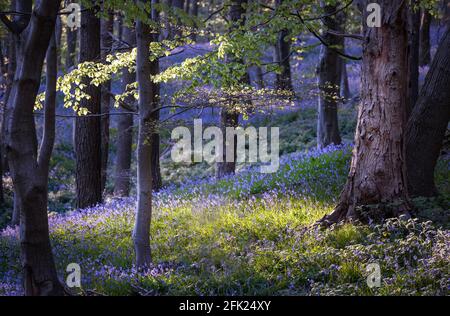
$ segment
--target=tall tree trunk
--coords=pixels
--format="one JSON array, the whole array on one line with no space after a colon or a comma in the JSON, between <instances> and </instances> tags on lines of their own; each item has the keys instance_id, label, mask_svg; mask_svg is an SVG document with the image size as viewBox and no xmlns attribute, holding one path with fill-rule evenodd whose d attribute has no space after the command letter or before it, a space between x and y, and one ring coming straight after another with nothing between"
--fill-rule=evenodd
<instances>
[{"instance_id":1,"label":"tall tree trunk","mask_svg":"<svg viewBox=\"0 0 450 316\"><path fill-rule=\"evenodd\" d=\"M149 46L152 40L151 27L139 20L136 23L137 61L136 65L139 96L139 125L137 155L137 199L136 220L133 235L136 257L136 265L140 268L144 268L151 264L150 230L152 211L152 188L153 184L152 173L152 147L155 124L151 113L155 105L154 85L151 80L151 75L154 75L158 71L157 62L150 60Z\"/></svg>"},{"instance_id":2,"label":"tall tree trunk","mask_svg":"<svg viewBox=\"0 0 450 316\"><path fill-rule=\"evenodd\" d=\"M318 110L317 141L318 148L323 148L331 144L340 144L341 140L338 123L338 111L337 113L340 91L341 77L342 73L341 69L342 63L340 56L334 50L327 46L322 46L321 58L319 63L318 72L319 97ZM343 37L333 35L327 32L323 37L325 42L332 47L342 49L343 45ZM335 16L324 17L324 25L332 30L338 31L342 30L340 18ZM325 14L331 14L337 10L337 6L324 5Z\"/></svg>"},{"instance_id":3,"label":"tall tree trunk","mask_svg":"<svg viewBox=\"0 0 450 316\"><path fill-rule=\"evenodd\" d=\"M152 170L152 188L154 192L158 192L162 187L162 180L160 162L160 138L159 125L160 115L159 111L155 111L152 115L152 121L156 123L154 123L155 128L152 135L152 158L151 162ZM160 83L152 83L153 93L153 108L156 108L160 106ZM160 19L160 15L156 7L158 3L159 5L159 0L151 0L152 6L151 14L152 20L159 23ZM159 60L157 60L152 63L152 70L155 75L160 72ZM153 33L152 41L158 41L159 37L159 33Z\"/></svg>"},{"instance_id":4,"label":"tall tree trunk","mask_svg":"<svg viewBox=\"0 0 450 316\"><path fill-rule=\"evenodd\" d=\"M102 162L101 175L101 192L105 191L107 179L107 174L109 151L110 127L110 118L109 116L111 99L110 95L111 85L111 80L102 85L101 104L101 111L102 115L101 120L101 136L102 140L101 145L101 158ZM114 28L114 17L113 13L109 13L108 18L101 21L101 56L102 60L106 59L107 55L111 53L113 40L112 36Z\"/></svg>"},{"instance_id":5,"label":"tall tree trunk","mask_svg":"<svg viewBox=\"0 0 450 316\"><path fill-rule=\"evenodd\" d=\"M27 34L18 44L18 65L10 97L8 101L11 113L8 117L8 128L7 149L11 172L14 184L15 194L17 194L20 211L20 234L23 275L25 295L63 295L63 289L58 279L50 244L47 211L47 194L48 168L51 151L51 123L48 119L54 112L55 100L51 100L56 88L56 48L54 36L47 55L48 60L46 97L45 106L46 118L44 139L38 155L36 130L33 111L39 87L43 64L49 43L55 28L56 16L59 9L59 1L41 0L34 8L33 14L27 15L28 23L19 24L19 35ZM23 1L19 2L21 12L31 12L32 2Z\"/></svg>"},{"instance_id":6,"label":"tall tree trunk","mask_svg":"<svg viewBox=\"0 0 450 316\"><path fill-rule=\"evenodd\" d=\"M78 29L71 29L69 26L65 27L66 35L67 49L65 59L65 69L67 73L76 66L77 62L77 51L78 33ZM72 126L72 144L75 151L76 145L75 139L76 123L76 118L71 120ZM66 6L74 1L70 0L66 2Z\"/></svg>"},{"instance_id":7,"label":"tall tree trunk","mask_svg":"<svg viewBox=\"0 0 450 316\"><path fill-rule=\"evenodd\" d=\"M408 12L408 80L408 85L407 108L407 117L409 116L417 100L419 91L419 69L420 37L420 11L419 7L415 12L411 7ZM413 0L412 4L413 6L418 4L418 0Z\"/></svg>"},{"instance_id":8,"label":"tall tree trunk","mask_svg":"<svg viewBox=\"0 0 450 316\"><path fill-rule=\"evenodd\" d=\"M287 90L293 90L292 84L291 73L290 59L291 49L290 45L289 32L287 29L284 29L279 32L276 46L279 66L281 67L281 73L276 75L276 84L278 89ZM276 0L277 7L281 6L284 0Z\"/></svg>"},{"instance_id":9,"label":"tall tree trunk","mask_svg":"<svg viewBox=\"0 0 450 316\"><path fill-rule=\"evenodd\" d=\"M425 66L430 64L431 60L431 54L430 33L430 29L432 18L431 14L427 11L425 10L422 14L421 22L420 39L420 66Z\"/></svg>"},{"instance_id":10,"label":"tall tree trunk","mask_svg":"<svg viewBox=\"0 0 450 316\"><path fill-rule=\"evenodd\" d=\"M75 141L76 163L76 181L77 203L77 208L85 208L93 206L102 201L102 185L101 181L102 177L101 142L101 118L98 116L81 116L76 118ZM94 8L84 8L81 15L80 47L80 63L88 61L98 61L101 55L100 48L100 20L95 14ZM90 114L100 114L101 110L101 88L89 84L89 79L85 79L84 83L88 86L85 91L92 97L88 100L82 100L80 106L88 109Z\"/></svg>"},{"instance_id":11,"label":"tall tree trunk","mask_svg":"<svg viewBox=\"0 0 450 316\"><path fill-rule=\"evenodd\" d=\"M198 16L198 2L201 0L192 0L192 3L190 13L194 18L197 18ZM191 36L192 40L196 41L197 39L197 34L194 32Z\"/></svg>"},{"instance_id":12,"label":"tall tree trunk","mask_svg":"<svg viewBox=\"0 0 450 316\"><path fill-rule=\"evenodd\" d=\"M114 196L129 196L131 179L131 164L133 136L133 114L125 114L118 117L118 129L117 150L115 176ZM130 73L127 68L122 71L121 91L125 92L127 85L134 83L136 81L136 77L135 73ZM122 33L123 35L123 40L133 46L136 44L136 36L133 29L124 25ZM134 97L130 96L124 101L130 104L134 102Z\"/></svg>"},{"instance_id":13,"label":"tall tree trunk","mask_svg":"<svg viewBox=\"0 0 450 316\"><path fill-rule=\"evenodd\" d=\"M341 58L340 59L341 63L340 67L341 67L340 89L340 96L345 100L347 100L351 98L351 94L349 82L347 67L347 63L345 59Z\"/></svg>"},{"instance_id":14,"label":"tall tree trunk","mask_svg":"<svg viewBox=\"0 0 450 316\"><path fill-rule=\"evenodd\" d=\"M17 64L16 47L17 44L15 35L9 32L8 37L8 59L6 81L6 89L4 97L4 104L3 121L4 123L0 132L1 134L5 136L0 139L0 144L3 148L2 155L0 159L2 159L4 171L5 172L9 171L9 166L6 153L5 146L5 140L7 133L7 123L8 119L7 117L10 110L8 107L8 102L13 82ZM12 0L10 6L11 11L15 11L16 7L16 1Z\"/></svg>"},{"instance_id":15,"label":"tall tree trunk","mask_svg":"<svg viewBox=\"0 0 450 316\"><path fill-rule=\"evenodd\" d=\"M188 15L190 11L191 1L189 0L185 0L184 3L184 10Z\"/></svg>"},{"instance_id":16,"label":"tall tree trunk","mask_svg":"<svg viewBox=\"0 0 450 316\"><path fill-rule=\"evenodd\" d=\"M66 33L67 49L65 59L65 67L66 71L70 71L76 64L77 55L76 52L78 34L78 30L77 29L73 29L73 30L69 27L68 26L64 29L66 29ZM70 3L73 1L69 1Z\"/></svg>"},{"instance_id":17,"label":"tall tree trunk","mask_svg":"<svg viewBox=\"0 0 450 316\"><path fill-rule=\"evenodd\" d=\"M3 179L3 173L4 175L3 168L3 161L2 157L3 155L3 147L1 143L0 145L0 208L4 203L5 199L4 198ZM5 107L3 103L2 106L0 113L1 114L0 119L0 139L3 139L3 136L2 132L4 121L3 123L3 118L2 111L5 111Z\"/></svg>"},{"instance_id":18,"label":"tall tree trunk","mask_svg":"<svg viewBox=\"0 0 450 316\"><path fill-rule=\"evenodd\" d=\"M379 2L383 9L382 24L380 28L371 28L365 27L365 37L363 49L363 61L361 79L362 100L358 115L358 121L355 139L355 145L348 180L341 194L339 202L333 213L323 218L322 223L328 224L348 219L355 220L379 220L383 218L402 215L409 216L410 205L407 187L404 138L404 132L406 125L406 100L407 84L403 77L407 70L406 2L402 0L384 0ZM374 208L364 206L377 204Z\"/></svg>"},{"instance_id":19,"label":"tall tree trunk","mask_svg":"<svg viewBox=\"0 0 450 316\"><path fill-rule=\"evenodd\" d=\"M440 44L427 75L417 103L412 112L406 128L406 157L409 192L415 196L432 196L437 194L437 191L434 180L434 172L437 160L438 160L450 117L450 29L447 30Z\"/></svg>"},{"instance_id":20,"label":"tall tree trunk","mask_svg":"<svg viewBox=\"0 0 450 316\"><path fill-rule=\"evenodd\" d=\"M236 167L236 159L237 139L236 135L234 138L232 152L233 150L233 161L227 161L227 147L230 151L229 145L224 142L223 153L223 162L217 162L216 178L221 178L227 175L234 174ZM247 2L247 0L232 0L229 11L229 20L233 23L231 27L232 28L245 24L245 10L244 6ZM220 112L220 124L222 131L223 135L226 135L226 127L237 127L239 122L239 113L231 109L222 108ZM248 75L241 79L243 81L248 81Z\"/></svg>"},{"instance_id":21,"label":"tall tree trunk","mask_svg":"<svg viewBox=\"0 0 450 316\"><path fill-rule=\"evenodd\" d=\"M182 32L181 27L181 20L182 19L178 18L175 20L177 21L175 27L174 27L172 36L181 36ZM171 1L173 8L175 8L181 10L181 11L184 10L184 4L185 0L173 0Z\"/></svg>"},{"instance_id":22,"label":"tall tree trunk","mask_svg":"<svg viewBox=\"0 0 450 316\"><path fill-rule=\"evenodd\" d=\"M256 74L256 84L259 89L264 89L265 87L265 83L263 73L262 66L256 66L255 70Z\"/></svg>"}]
</instances>

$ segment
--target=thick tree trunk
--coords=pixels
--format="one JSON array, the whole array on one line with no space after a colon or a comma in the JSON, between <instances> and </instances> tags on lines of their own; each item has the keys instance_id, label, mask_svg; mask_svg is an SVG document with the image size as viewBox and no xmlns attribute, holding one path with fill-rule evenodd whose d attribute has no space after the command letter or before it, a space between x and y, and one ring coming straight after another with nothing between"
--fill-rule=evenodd
<instances>
[{"instance_id":1,"label":"thick tree trunk","mask_svg":"<svg viewBox=\"0 0 450 316\"><path fill-rule=\"evenodd\" d=\"M217 162L216 177L221 178L227 175L234 174L236 167L236 159L237 155L236 151L237 145L237 137L235 136L233 142L235 146L231 149L233 152L233 159L228 158L229 161L227 161L227 147L230 151L229 145L224 142L223 153L223 162ZM234 24L230 27L233 28L239 25L245 25L245 11L244 6L247 2L247 0L232 0L229 11L229 20ZM226 127L237 127L239 122L239 114L232 110L233 109L222 108L220 112L220 124L222 131L223 135L226 135ZM248 75L241 79L244 83L249 81Z\"/></svg>"},{"instance_id":2,"label":"thick tree trunk","mask_svg":"<svg viewBox=\"0 0 450 316\"><path fill-rule=\"evenodd\" d=\"M102 185L101 181L102 177L101 142L101 118L98 116L81 116L76 118L75 141L76 163L76 181L77 203L77 208L87 208L102 202ZM95 14L94 9L89 9L83 8L81 18L80 45L80 63L87 61L98 61L100 57L100 20ZM90 114L100 114L101 110L100 106L101 100L101 88L89 84L89 79L85 79L87 87L85 91L92 97L88 100L82 100L80 106L88 109Z\"/></svg>"},{"instance_id":3,"label":"thick tree trunk","mask_svg":"<svg viewBox=\"0 0 450 316\"><path fill-rule=\"evenodd\" d=\"M107 179L107 174L109 151L110 127L110 118L109 116L111 100L110 94L111 86L111 80L102 85L101 104L101 111L102 115L101 120L101 136L102 140L101 145L101 158L102 162L101 175L101 188L102 194L105 190ZM102 19L101 24L101 57L103 61L107 55L111 53L113 40L112 36L114 27L114 16L111 12L107 19Z\"/></svg>"},{"instance_id":4,"label":"thick tree trunk","mask_svg":"<svg viewBox=\"0 0 450 316\"><path fill-rule=\"evenodd\" d=\"M420 66L425 66L430 64L431 60L431 54L430 33L430 29L432 18L431 14L427 11L423 11L421 20L420 39Z\"/></svg>"},{"instance_id":5,"label":"thick tree trunk","mask_svg":"<svg viewBox=\"0 0 450 316\"><path fill-rule=\"evenodd\" d=\"M133 114L125 114L118 117L118 128L117 151L116 161L114 195L116 196L129 196L131 179L131 164L133 136ZM133 84L136 80L136 74L128 72L128 69L124 69L122 73L122 79L121 83L122 87L121 91L125 91L128 84ZM133 46L135 46L136 40L136 36L134 30L126 26L123 26L123 40ZM134 102L134 97L130 96L124 101L130 104Z\"/></svg>"},{"instance_id":6,"label":"thick tree trunk","mask_svg":"<svg viewBox=\"0 0 450 316\"><path fill-rule=\"evenodd\" d=\"M408 12L408 80L408 85L407 108L407 117L409 116L417 100L419 91L419 70L420 40L420 8L414 11L411 7ZM418 0L413 0L413 5L417 5Z\"/></svg>"},{"instance_id":7,"label":"thick tree trunk","mask_svg":"<svg viewBox=\"0 0 450 316\"><path fill-rule=\"evenodd\" d=\"M448 29L443 37L426 78L418 100L412 112L406 128L406 157L409 191L411 195L418 196L432 196L437 194L437 190L434 182L434 172L437 160L438 160L450 117L450 29Z\"/></svg>"},{"instance_id":8,"label":"thick tree trunk","mask_svg":"<svg viewBox=\"0 0 450 316\"><path fill-rule=\"evenodd\" d=\"M59 9L59 1L42 0L34 7L34 11L21 34L27 34L19 44L18 55L19 62L11 92L8 102L12 112L8 118L8 129L7 150L15 191L21 212L20 217L20 233L22 264L24 276L25 295L63 295L63 289L58 279L50 244L47 211L47 190L49 155L52 151L49 147L51 132L45 135L45 145L37 154L37 138L33 112L36 97L38 92L43 63L50 40L55 28L56 16ZM54 37L48 53L48 72L49 76L53 75L56 83L56 76L53 72L57 62L56 57L55 39ZM51 112L51 92L56 89L49 79L47 83L46 98L46 118ZM47 120L46 132L51 123ZM31 0L28 7L31 11Z\"/></svg>"},{"instance_id":9,"label":"thick tree trunk","mask_svg":"<svg viewBox=\"0 0 450 316\"><path fill-rule=\"evenodd\" d=\"M138 20L136 24L137 54L137 78L139 94L139 125L137 155L137 199L136 220L133 235L136 257L136 265L140 268L145 268L151 264L150 230L152 211L152 188L153 184L152 173L152 147L155 123L151 112L155 105L154 87L150 77L157 73L157 62L150 60L149 44L152 40L152 36L149 26Z\"/></svg>"},{"instance_id":10,"label":"thick tree trunk","mask_svg":"<svg viewBox=\"0 0 450 316\"><path fill-rule=\"evenodd\" d=\"M404 133L406 125L406 100L407 84L403 77L407 72L406 2L402 0L384 0L380 3L383 8L382 24L380 28L365 28L365 38L363 50L363 61L361 78L362 82L362 100L358 115L358 121L355 139L355 146L348 178L335 211L322 219L322 223L329 224L344 220L380 220L384 218L403 215L409 216L410 205L407 187L404 138ZM368 205L376 205L376 207L364 207Z\"/></svg>"},{"instance_id":11,"label":"thick tree trunk","mask_svg":"<svg viewBox=\"0 0 450 316\"><path fill-rule=\"evenodd\" d=\"M318 72L319 99L318 110L317 141L318 148L323 148L331 144L340 144L341 140L338 123L338 111L337 113L340 91L341 78L342 74L341 67L343 63L336 51L326 46L322 46L321 58L319 63ZM327 32L323 37L325 41L334 48L338 47L343 48L343 37L333 35ZM341 25L339 17L331 16L324 19L325 25L332 30L341 31ZM324 6L325 15L337 11L337 6L327 6Z\"/></svg>"}]
</instances>

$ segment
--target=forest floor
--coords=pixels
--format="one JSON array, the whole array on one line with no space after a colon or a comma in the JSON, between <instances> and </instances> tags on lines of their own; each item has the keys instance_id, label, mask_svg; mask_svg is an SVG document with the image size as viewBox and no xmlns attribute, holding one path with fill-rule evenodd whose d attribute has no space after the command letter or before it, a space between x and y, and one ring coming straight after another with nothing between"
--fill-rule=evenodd
<instances>
[{"instance_id":1,"label":"forest floor","mask_svg":"<svg viewBox=\"0 0 450 316\"><path fill-rule=\"evenodd\" d=\"M449 160L444 159L439 162L436 177L442 194L439 198L415 200L417 219L406 221L391 219L379 224L373 223L369 225L346 224L324 229L313 226L314 222L332 210L347 175L351 145L283 155L279 172L272 174L259 174L251 170L243 171L236 176L218 181L212 178L186 181L182 184L168 186L155 196L151 235L154 266L145 272L138 272L133 267L132 233L135 201L131 199L112 200L98 207L50 216L51 238L58 269L62 273L70 262L78 263L81 267L83 294L97 293L110 295L243 295L450 295L450 243L449 216L450 202L449 181L450 177ZM0 295L21 294L18 232L18 228L7 228L0 233ZM370 288L367 283L367 265L375 262L381 267L381 287Z\"/></svg>"}]
</instances>

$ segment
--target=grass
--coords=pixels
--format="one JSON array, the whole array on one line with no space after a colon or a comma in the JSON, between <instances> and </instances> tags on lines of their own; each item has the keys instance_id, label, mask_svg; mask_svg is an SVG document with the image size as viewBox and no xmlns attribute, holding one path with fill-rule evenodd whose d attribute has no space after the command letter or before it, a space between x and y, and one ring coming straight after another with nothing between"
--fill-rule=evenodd
<instances>
[{"instance_id":1,"label":"grass","mask_svg":"<svg viewBox=\"0 0 450 316\"><path fill-rule=\"evenodd\" d=\"M449 204L445 194L437 199L417 200L419 219L407 221L392 219L377 225L338 225L325 230L310 225L333 209L339 191L344 183L349 161L349 147L284 156L279 172L273 175L257 176L250 171L221 181L197 180L165 189L156 196L151 234L154 265L146 272L133 269L133 249L131 237L134 218L134 200L114 200L102 206L63 215L53 214L50 219L51 235L58 271L63 272L70 262L81 264L83 289L110 295L130 295L138 293L149 295L448 295L450 275L450 235L447 219L441 214L448 214ZM20 293L17 230L7 228L0 236L0 294L8 295ZM380 288L369 288L366 281L368 274L365 269L372 262L381 266L382 284ZM449 168L438 168L437 179L448 179ZM444 181L439 183L440 187L448 185Z\"/></svg>"}]
</instances>

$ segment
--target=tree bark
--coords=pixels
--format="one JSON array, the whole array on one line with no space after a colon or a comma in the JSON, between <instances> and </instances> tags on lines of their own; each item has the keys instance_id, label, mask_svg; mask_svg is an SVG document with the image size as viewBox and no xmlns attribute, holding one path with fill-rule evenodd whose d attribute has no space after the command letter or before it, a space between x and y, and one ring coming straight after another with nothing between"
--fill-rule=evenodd
<instances>
[{"instance_id":1,"label":"tree bark","mask_svg":"<svg viewBox=\"0 0 450 316\"><path fill-rule=\"evenodd\" d=\"M408 85L407 108L407 116L408 118L413 108L417 101L419 90L419 68L420 46L420 8L415 11L411 7L408 12ZM413 0L412 5L418 5L418 0Z\"/></svg>"},{"instance_id":2,"label":"tree bark","mask_svg":"<svg viewBox=\"0 0 450 316\"><path fill-rule=\"evenodd\" d=\"M149 46L152 40L152 34L149 26L138 19L136 24L137 60L136 66L139 95L139 125L137 155L137 199L136 220L133 235L136 257L136 267L141 268L148 267L151 263L150 230L152 211L152 188L153 184L152 173L152 147L155 124L151 112L155 105L155 97L154 93L155 89L150 78L157 72L157 62L150 60Z\"/></svg>"},{"instance_id":3,"label":"tree bark","mask_svg":"<svg viewBox=\"0 0 450 316\"><path fill-rule=\"evenodd\" d=\"M66 27L66 31L67 49L65 59L65 65L66 71L68 71L73 68L76 64L77 55L76 52L78 34L78 30L77 29L73 30L69 27ZM73 1L69 1L70 4Z\"/></svg>"},{"instance_id":4,"label":"tree bark","mask_svg":"<svg viewBox=\"0 0 450 316\"><path fill-rule=\"evenodd\" d=\"M114 196L129 196L131 179L131 164L133 136L133 114L125 114L118 117L118 128L117 151L116 162ZM125 91L128 84L132 84L136 81L136 77L135 73L130 73L127 68L122 71L121 91ZM122 33L123 35L123 40L133 46L136 44L136 36L133 29L124 25ZM130 96L124 101L131 104L134 102L134 97Z\"/></svg>"},{"instance_id":5,"label":"tree bark","mask_svg":"<svg viewBox=\"0 0 450 316\"><path fill-rule=\"evenodd\" d=\"M427 11L425 10L422 14L421 22L420 39L420 66L425 66L430 64L431 60L431 54L430 33L430 29L432 18L431 14Z\"/></svg>"},{"instance_id":6,"label":"tree bark","mask_svg":"<svg viewBox=\"0 0 450 316\"><path fill-rule=\"evenodd\" d=\"M279 66L281 67L281 73L276 75L276 84L278 89L287 90L293 91L291 75L290 57L291 51L291 46L289 37L289 31L286 29L284 29L279 32L276 46ZM283 0L276 0L276 7L282 6Z\"/></svg>"},{"instance_id":7,"label":"tree bark","mask_svg":"<svg viewBox=\"0 0 450 316\"><path fill-rule=\"evenodd\" d=\"M153 132L152 149L152 159L151 163L152 169L152 188L154 192L158 192L162 187L162 180L160 162L160 137L159 126L160 114L158 110L152 114L152 119L155 123L155 128ZM159 107L160 103L160 83L152 83L153 93L153 108ZM152 9L151 14L153 20L159 22L160 20L159 12L155 9L155 5L159 3L159 0L152 0ZM156 60L152 65L152 70L155 75L160 72L159 60ZM159 37L159 33L153 33L153 41L158 41Z\"/></svg>"},{"instance_id":8,"label":"tree bark","mask_svg":"<svg viewBox=\"0 0 450 316\"><path fill-rule=\"evenodd\" d=\"M190 14L195 18L199 17L198 16L198 4L199 0L192 0L192 2ZM191 36L192 40L195 41L197 40L197 34L194 32Z\"/></svg>"},{"instance_id":9,"label":"tree bark","mask_svg":"<svg viewBox=\"0 0 450 316\"><path fill-rule=\"evenodd\" d=\"M359 111L355 142L350 170L347 182L342 192L337 206L333 213L324 217L320 222L328 224L346 220L380 220L384 218L395 216L409 216L410 204L407 187L404 138L404 133L406 125L406 100L407 84L403 77L407 70L406 3L402 0L384 0L379 4L383 7L382 24L380 28L371 28L365 27L365 37L363 49L363 61L361 78L362 82L362 100Z\"/></svg>"},{"instance_id":10,"label":"tree bark","mask_svg":"<svg viewBox=\"0 0 450 316\"><path fill-rule=\"evenodd\" d=\"M90 207L102 202L102 182L101 135L101 118L97 116L76 117L75 141L76 163L76 176L77 208L83 208ZM100 20L96 16L93 8L83 8L81 16L80 47L80 63L88 61L98 61L101 55L100 48ZM88 87L84 90L92 97L88 100L82 100L80 106L88 109L90 114L100 114L101 110L101 88L90 84L89 79L85 79L84 82Z\"/></svg>"},{"instance_id":11,"label":"tree bark","mask_svg":"<svg viewBox=\"0 0 450 316\"><path fill-rule=\"evenodd\" d=\"M78 29L71 30L70 26L65 28L66 33L67 49L65 59L65 70L68 72L76 66L77 62L77 51L78 33ZM75 137L76 125L76 120L75 118L71 120L72 126L72 144L75 151L76 145ZM74 0L69 0L71 1L66 1L66 5L67 5Z\"/></svg>"},{"instance_id":12,"label":"tree bark","mask_svg":"<svg viewBox=\"0 0 450 316\"><path fill-rule=\"evenodd\" d=\"M58 279L50 244L47 211L47 184L48 180L49 148L51 132L44 135L45 139L38 156L36 130L33 113L35 101L38 92L44 59L49 45L50 39L54 33L57 13L59 9L59 1L42 0L35 5L32 14L28 16L29 23L20 23L16 29L21 29L17 36L22 38L18 44L18 66L8 102L12 112L8 117L7 151L15 190L20 210L20 237L24 287L26 295L63 295L63 289ZM55 38L47 53L49 64L48 72L50 76L56 66L56 57ZM47 83L45 108L46 116L51 114L51 92L56 89L49 79ZM27 5L22 12L31 12L31 0ZM46 131L52 123L47 120Z\"/></svg>"},{"instance_id":13,"label":"tree bark","mask_svg":"<svg viewBox=\"0 0 450 316\"><path fill-rule=\"evenodd\" d=\"M425 79L425 83L421 91L418 101L415 106L406 127L406 157L408 181L409 192L414 196L432 196L438 194L434 180L434 172L437 160L438 160L450 117L450 29L447 29Z\"/></svg>"},{"instance_id":14,"label":"tree bark","mask_svg":"<svg viewBox=\"0 0 450 316\"><path fill-rule=\"evenodd\" d=\"M345 100L347 100L351 98L351 94L348 76L347 66L347 62L342 58L340 58L341 62L341 72L340 91L340 96Z\"/></svg>"},{"instance_id":15,"label":"tree bark","mask_svg":"<svg viewBox=\"0 0 450 316\"><path fill-rule=\"evenodd\" d=\"M341 67L343 63L339 55L332 49L327 46L322 46L322 51L318 69L318 79L319 93L318 114L317 137L317 144L319 148L323 148L331 144L340 144L341 140L338 123L338 113L337 113L340 91L341 78L342 74ZM332 30L338 31L342 30L340 17L330 16L323 19L326 27ZM327 33L323 35L324 41L333 47L340 47L342 50L344 38ZM330 14L338 9L336 5L331 6L327 5L324 8L325 14Z\"/></svg>"},{"instance_id":16,"label":"tree bark","mask_svg":"<svg viewBox=\"0 0 450 316\"><path fill-rule=\"evenodd\" d=\"M110 127L110 116L109 116L111 100L110 94L111 86L111 80L102 85L101 102L101 112L103 115L101 118L101 136L102 140L101 145L101 158L102 162L101 175L101 193L105 191L107 179L107 174L109 151ZM113 13L109 13L108 18L101 21L101 57L103 61L111 53L113 40L112 36L114 29L114 17Z\"/></svg>"},{"instance_id":17,"label":"tree bark","mask_svg":"<svg viewBox=\"0 0 450 316\"><path fill-rule=\"evenodd\" d=\"M223 154L223 162L217 162L216 178L221 178L227 175L234 174L236 167L236 159L237 155L236 151L237 147L237 138L238 137L234 136L233 161L227 161L227 156L226 154L228 145L224 141ZM231 29L239 25L245 25L245 11L244 6L247 2L247 0L232 0L230 5L229 14L229 20L233 23ZM220 112L220 124L222 131L223 135L226 135L226 127L237 127L239 122L239 113L238 113L232 109L222 108ZM249 80L248 75L241 79L244 82Z\"/></svg>"}]
</instances>

